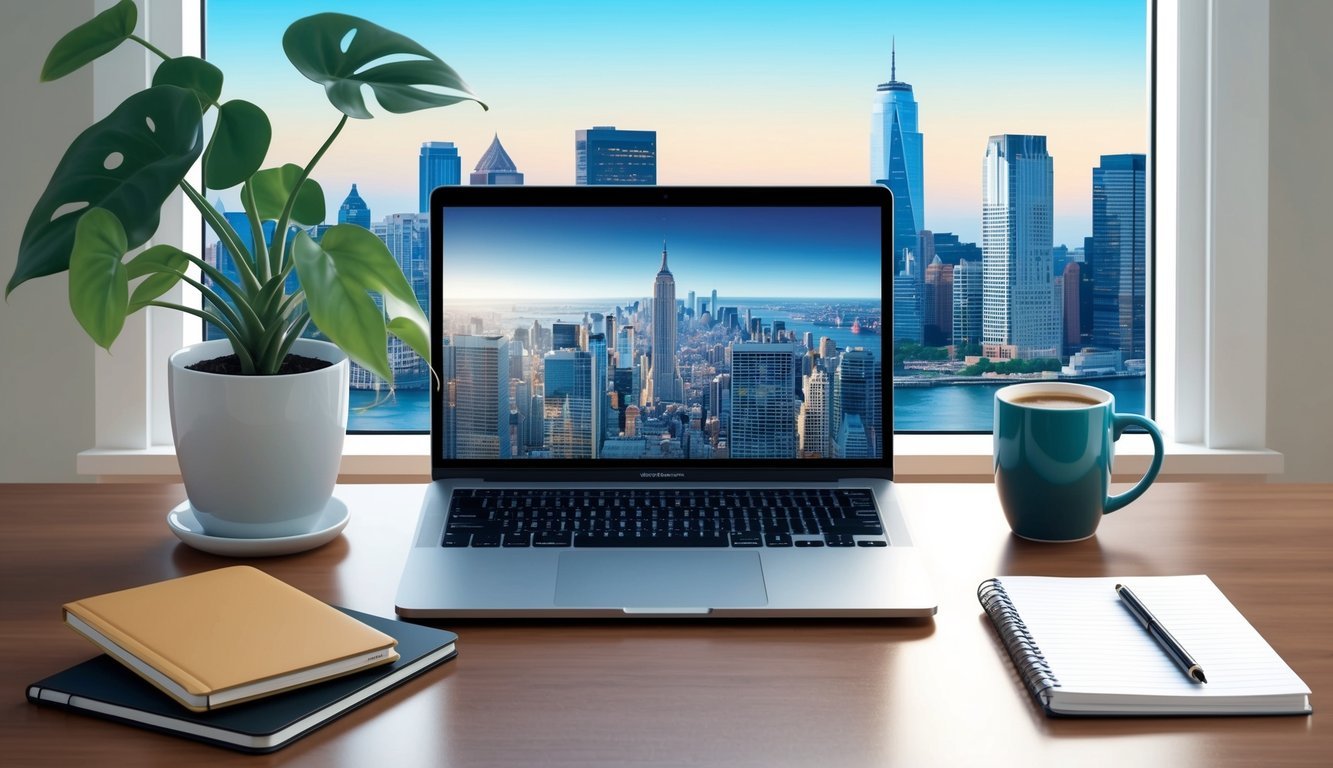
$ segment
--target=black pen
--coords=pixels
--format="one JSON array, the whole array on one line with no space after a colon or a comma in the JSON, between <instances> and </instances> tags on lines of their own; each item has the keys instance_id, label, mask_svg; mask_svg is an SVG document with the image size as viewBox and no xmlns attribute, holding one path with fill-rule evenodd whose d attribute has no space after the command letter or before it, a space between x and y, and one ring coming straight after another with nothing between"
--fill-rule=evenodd
<instances>
[{"instance_id":1,"label":"black pen","mask_svg":"<svg viewBox=\"0 0 1333 768\"><path fill-rule=\"evenodd\" d=\"M1125 606L1158 642L1173 660L1192 681L1199 683L1207 683L1202 668L1130 589L1124 585L1116 584L1115 590Z\"/></svg>"}]
</instances>

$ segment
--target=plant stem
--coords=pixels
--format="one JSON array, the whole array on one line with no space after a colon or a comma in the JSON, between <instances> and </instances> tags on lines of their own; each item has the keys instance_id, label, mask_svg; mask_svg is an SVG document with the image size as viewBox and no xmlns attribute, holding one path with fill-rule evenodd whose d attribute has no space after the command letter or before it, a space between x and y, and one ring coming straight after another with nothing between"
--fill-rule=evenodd
<instances>
[{"instance_id":1,"label":"plant stem","mask_svg":"<svg viewBox=\"0 0 1333 768\"><path fill-rule=\"evenodd\" d=\"M140 44L150 51L156 54L164 60L170 60L172 57L168 55L139 36L132 34L128 38Z\"/></svg>"},{"instance_id":2,"label":"plant stem","mask_svg":"<svg viewBox=\"0 0 1333 768\"><path fill-rule=\"evenodd\" d=\"M242 193L246 198L246 205L243 205L249 223L254 244L253 257L260 282L267 283L271 275L272 270L262 229L262 223L259 218L252 188L248 182L242 187Z\"/></svg>"},{"instance_id":3,"label":"plant stem","mask_svg":"<svg viewBox=\"0 0 1333 768\"><path fill-rule=\"evenodd\" d=\"M348 121L348 116L344 113L341 119L328 138L303 170L287 200L279 219L273 237L273 242L276 247L269 252L270 259L278 258L272 270L275 273L280 272L287 259L287 235L288 223L298 195L304 182L308 179L315 166L327 151Z\"/></svg>"},{"instance_id":4,"label":"plant stem","mask_svg":"<svg viewBox=\"0 0 1333 768\"><path fill-rule=\"evenodd\" d=\"M240 241L230 224L187 182L183 180L178 184L200 213L231 252L239 273L245 285L245 293L252 294L260 291L261 285L252 270L246 257L248 251Z\"/></svg>"},{"instance_id":5,"label":"plant stem","mask_svg":"<svg viewBox=\"0 0 1333 768\"><path fill-rule=\"evenodd\" d=\"M284 333L283 340L277 351L276 359L279 363L284 360L295 341L299 339L310 322L309 313L303 311L292 319Z\"/></svg>"},{"instance_id":6,"label":"plant stem","mask_svg":"<svg viewBox=\"0 0 1333 768\"><path fill-rule=\"evenodd\" d=\"M248 375L254 375L256 371L254 360L239 338L225 323L221 323L217 317L209 312L169 302L159 301L151 301L147 306L161 307L174 310L198 317L218 328L232 343L233 351L237 356L242 368L242 373Z\"/></svg>"},{"instance_id":7,"label":"plant stem","mask_svg":"<svg viewBox=\"0 0 1333 768\"><path fill-rule=\"evenodd\" d=\"M214 305L219 313L223 315L240 337L247 337L251 334L245 332L246 324L236 310L226 303L225 299L215 291L200 281L197 281L182 273L178 273L181 280L196 288L207 299Z\"/></svg>"}]
</instances>

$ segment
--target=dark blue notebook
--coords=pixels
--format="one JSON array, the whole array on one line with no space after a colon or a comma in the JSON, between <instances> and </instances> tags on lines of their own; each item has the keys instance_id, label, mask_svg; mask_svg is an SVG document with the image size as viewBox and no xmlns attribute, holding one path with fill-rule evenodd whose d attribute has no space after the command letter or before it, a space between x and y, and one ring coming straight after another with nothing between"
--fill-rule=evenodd
<instances>
[{"instance_id":1,"label":"dark blue notebook","mask_svg":"<svg viewBox=\"0 0 1333 768\"><path fill-rule=\"evenodd\" d=\"M26 694L31 702L127 723L246 752L272 752L322 726L384 692L456 655L456 633L338 608L345 613L397 639L398 660L393 663L280 694L208 712L191 712L105 654L65 670L29 686Z\"/></svg>"}]
</instances>

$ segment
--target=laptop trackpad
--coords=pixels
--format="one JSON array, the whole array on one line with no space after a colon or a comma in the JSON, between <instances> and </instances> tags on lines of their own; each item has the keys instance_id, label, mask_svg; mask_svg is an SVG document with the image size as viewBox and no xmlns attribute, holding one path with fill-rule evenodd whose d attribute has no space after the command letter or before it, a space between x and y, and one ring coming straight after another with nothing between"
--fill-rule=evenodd
<instances>
[{"instance_id":1,"label":"laptop trackpad","mask_svg":"<svg viewBox=\"0 0 1333 768\"><path fill-rule=\"evenodd\" d=\"M759 553L751 551L717 550L632 550L567 551L560 553L554 604L565 607L628 608L632 609L753 607L768 605Z\"/></svg>"}]
</instances>

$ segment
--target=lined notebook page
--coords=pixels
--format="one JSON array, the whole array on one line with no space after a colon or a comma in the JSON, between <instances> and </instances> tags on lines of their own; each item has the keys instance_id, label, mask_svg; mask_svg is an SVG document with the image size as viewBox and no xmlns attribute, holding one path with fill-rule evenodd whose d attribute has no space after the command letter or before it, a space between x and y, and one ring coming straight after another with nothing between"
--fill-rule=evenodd
<instances>
[{"instance_id":1,"label":"lined notebook page","mask_svg":"<svg viewBox=\"0 0 1333 768\"><path fill-rule=\"evenodd\" d=\"M998 579L1059 684L1051 693L1051 709L1072 712L1197 712L1308 711L1309 689L1206 575L1105 578L1002 577ZM1118 582L1131 588L1205 671L1207 684L1193 683L1127 610L1113 588Z\"/></svg>"}]
</instances>

